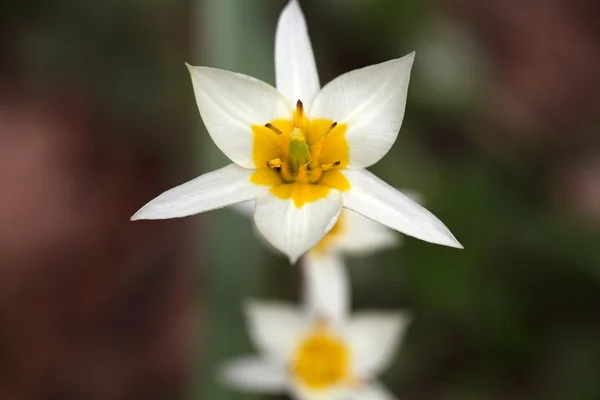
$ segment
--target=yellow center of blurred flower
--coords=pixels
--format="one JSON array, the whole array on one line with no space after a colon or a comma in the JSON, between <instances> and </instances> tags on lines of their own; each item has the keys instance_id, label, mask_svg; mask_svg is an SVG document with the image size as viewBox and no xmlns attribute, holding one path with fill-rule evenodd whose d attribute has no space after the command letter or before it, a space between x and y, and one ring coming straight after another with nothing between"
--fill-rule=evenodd
<instances>
[{"instance_id":1,"label":"yellow center of blurred flower","mask_svg":"<svg viewBox=\"0 0 600 400\"><path fill-rule=\"evenodd\" d=\"M345 343L323 326L318 326L312 333L307 336L297 349L292 367L292 372L297 380L308 388L314 390L326 389L347 379L350 359L349 351Z\"/></svg>"},{"instance_id":2,"label":"yellow center of blurred flower","mask_svg":"<svg viewBox=\"0 0 600 400\"><path fill-rule=\"evenodd\" d=\"M299 100L292 120L280 119L271 121L263 126L252 126L254 138L253 145L253 160L258 169L250 178L251 182L271 187L271 193L282 199L293 199L296 206L301 207L305 204L327 196L332 188L342 191L348 190L351 186L339 169L347 167L349 159L349 149L345 136L347 125L324 119L307 120L302 104Z\"/></svg>"}]
</instances>

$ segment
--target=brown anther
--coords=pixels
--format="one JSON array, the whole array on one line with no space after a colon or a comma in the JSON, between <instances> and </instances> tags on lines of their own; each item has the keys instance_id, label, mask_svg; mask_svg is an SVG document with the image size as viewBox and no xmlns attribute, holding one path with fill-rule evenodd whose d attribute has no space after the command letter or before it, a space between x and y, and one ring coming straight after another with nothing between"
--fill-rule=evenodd
<instances>
[{"instance_id":1,"label":"brown anther","mask_svg":"<svg viewBox=\"0 0 600 400\"><path fill-rule=\"evenodd\" d=\"M304 112L303 103L299 99L296 104L296 110L295 127L300 128L301 128L304 121Z\"/></svg>"},{"instance_id":2,"label":"brown anther","mask_svg":"<svg viewBox=\"0 0 600 400\"><path fill-rule=\"evenodd\" d=\"M283 163L282 163L281 159L277 158L272 160L267 161L266 165L270 168L279 168L281 167Z\"/></svg>"},{"instance_id":3,"label":"brown anther","mask_svg":"<svg viewBox=\"0 0 600 400\"><path fill-rule=\"evenodd\" d=\"M331 164L321 165L321 169L324 171L327 171L337 167L341 164L341 161L337 161Z\"/></svg>"},{"instance_id":4,"label":"brown anther","mask_svg":"<svg viewBox=\"0 0 600 400\"><path fill-rule=\"evenodd\" d=\"M266 125L265 123L265 127L273 131L278 135L282 135L283 132L272 124L271 123L267 123Z\"/></svg>"},{"instance_id":5,"label":"brown anther","mask_svg":"<svg viewBox=\"0 0 600 400\"><path fill-rule=\"evenodd\" d=\"M326 131L321 135L321 139L323 139L332 131L336 128L337 124L337 122L333 122Z\"/></svg>"}]
</instances>

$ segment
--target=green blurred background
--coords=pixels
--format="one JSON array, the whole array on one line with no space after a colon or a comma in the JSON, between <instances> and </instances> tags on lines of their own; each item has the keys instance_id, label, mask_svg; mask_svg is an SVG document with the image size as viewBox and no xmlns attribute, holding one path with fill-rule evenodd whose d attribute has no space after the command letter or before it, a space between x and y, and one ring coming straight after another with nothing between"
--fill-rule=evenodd
<instances>
[{"instance_id":1,"label":"green blurred background","mask_svg":"<svg viewBox=\"0 0 600 400\"><path fill-rule=\"evenodd\" d=\"M251 352L239 303L249 297L297 300L300 275L297 267L265 250L253 234L251 222L228 209L181 220L128 222L129 216L158 193L228 162L203 129L184 62L229 69L274 83L273 51L275 25L285 0L201 0L157 1L30 0L3 5L0 22L0 185L0 399L257 399L218 387L213 369L227 358ZM409 308L417 315L394 365L382 378L400 398L428 400L523 399L600 399L600 54L599 3L585 0L444 0L301 0L323 84L344 72L416 51L405 121L393 150L371 170L392 185L421 192L425 205L447 225L466 248L462 252L406 238L402 247L370 258L350 260L355 308Z\"/></svg>"}]
</instances>

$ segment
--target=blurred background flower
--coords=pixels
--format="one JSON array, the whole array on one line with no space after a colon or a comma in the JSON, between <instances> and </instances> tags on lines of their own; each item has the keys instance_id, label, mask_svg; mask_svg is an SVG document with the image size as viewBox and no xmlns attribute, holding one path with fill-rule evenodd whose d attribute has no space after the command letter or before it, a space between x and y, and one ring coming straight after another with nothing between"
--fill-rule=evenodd
<instances>
[{"instance_id":1,"label":"blurred background flower","mask_svg":"<svg viewBox=\"0 0 600 400\"><path fill-rule=\"evenodd\" d=\"M253 398L226 392L216 384L213 369L226 358L251 351L239 306L245 297L296 298L302 278L299 269L260 249L245 218L227 210L183 220L129 223L128 216L159 192L226 163L203 129L184 62L239 71L274 84L273 53L275 23L285 0L204 0L154 1L28 0L6 4L0 16L0 156L2 192L0 199L0 399L222 399ZM456 251L406 238L403 247L350 263L356 308L410 308L415 318L397 361L381 378L396 393L406 399L597 399L600 395L600 326L597 315L600 304L600 116L600 10L597 2L582 0L517 1L457 0L426 2L415 0L302 0L323 84L343 72L416 51L404 125L392 151L372 170L393 186L414 188L423 194L429 209L448 225L468 250Z\"/></svg>"},{"instance_id":2,"label":"blurred background flower","mask_svg":"<svg viewBox=\"0 0 600 400\"><path fill-rule=\"evenodd\" d=\"M259 353L255 355L238 357L225 363L220 369L219 373L222 383L231 389L242 391L274 394L290 392L294 399L313 400L333 400L337 399L360 400L393 400L397 398L377 381L377 377L390 365L410 323L410 313L402 312L365 311L351 315L348 307L317 316L314 309L299 308L290 303L253 301L247 301L244 308L250 338ZM308 305L315 302L310 299L303 299Z\"/></svg>"}]
</instances>

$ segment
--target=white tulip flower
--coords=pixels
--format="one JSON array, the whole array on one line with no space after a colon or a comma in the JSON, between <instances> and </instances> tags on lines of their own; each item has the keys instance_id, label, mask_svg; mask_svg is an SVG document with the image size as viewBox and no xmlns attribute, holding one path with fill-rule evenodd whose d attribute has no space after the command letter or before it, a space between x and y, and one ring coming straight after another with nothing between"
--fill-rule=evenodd
<instances>
[{"instance_id":1,"label":"white tulip flower","mask_svg":"<svg viewBox=\"0 0 600 400\"><path fill-rule=\"evenodd\" d=\"M259 351L259 355L242 357L226 363L220 372L221 379L229 387L245 391L275 394L288 392L297 400L392 400L396 397L376 381L376 377L388 367L411 319L408 315L402 312L364 312L351 316L341 314L332 319L322 318L315 314L286 304L274 303L250 302L246 308L251 340Z\"/></svg>"},{"instance_id":2,"label":"white tulip flower","mask_svg":"<svg viewBox=\"0 0 600 400\"><path fill-rule=\"evenodd\" d=\"M463 248L441 221L424 208L365 169L380 160L390 149L396 140L404 115L408 85L414 54L349 72L338 77L321 89L305 21L297 0L291 0L280 15L276 33L275 60L277 89L249 76L212 68L188 66L198 107L207 130L214 142L234 163L215 171L210 172L161 194L138 211L131 219L161 219L183 217L252 200L256 201L254 219L261 234L275 247L287 255L292 263L319 242L335 224L342 209L346 208L403 233L430 242L458 248Z\"/></svg>"}]
</instances>

